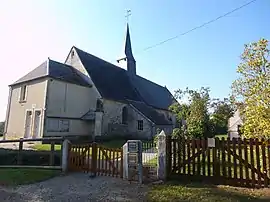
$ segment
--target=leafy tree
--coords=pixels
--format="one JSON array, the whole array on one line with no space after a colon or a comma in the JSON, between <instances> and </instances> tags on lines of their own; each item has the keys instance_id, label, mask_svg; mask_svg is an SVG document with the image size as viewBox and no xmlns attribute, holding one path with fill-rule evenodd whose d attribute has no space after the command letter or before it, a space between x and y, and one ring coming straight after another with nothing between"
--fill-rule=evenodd
<instances>
[{"instance_id":1,"label":"leafy tree","mask_svg":"<svg viewBox=\"0 0 270 202\"><path fill-rule=\"evenodd\" d=\"M244 123L242 128L243 136L248 137L263 137L270 138L270 64L269 57L270 51L268 45L268 41L265 39L261 39L257 42L255 42L245 45L244 51L241 57L241 62L237 70L239 74L239 78L233 82L232 87L232 97L235 104L241 104L240 112L243 118Z\"/></svg>"},{"instance_id":2,"label":"leafy tree","mask_svg":"<svg viewBox=\"0 0 270 202\"><path fill-rule=\"evenodd\" d=\"M175 103L171 105L169 109L175 114L176 114L176 119L179 125L179 127L181 127L183 119L184 120L186 120L190 112L189 107L189 105L184 103L184 104Z\"/></svg>"},{"instance_id":3,"label":"leafy tree","mask_svg":"<svg viewBox=\"0 0 270 202\"><path fill-rule=\"evenodd\" d=\"M233 106L230 101L229 99L225 98L223 100L215 99L211 105L213 112L211 116L211 121L213 125L214 129L214 134L226 134L228 130L228 126L227 128L229 118L233 116L234 110Z\"/></svg>"},{"instance_id":4,"label":"leafy tree","mask_svg":"<svg viewBox=\"0 0 270 202\"><path fill-rule=\"evenodd\" d=\"M181 100L182 99L186 96L187 96L188 100L188 104L184 104L176 106L173 106L179 120L186 120L187 124L187 130L185 131L181 125L181 131L182 131L187 135L193 137L208 137L212 135L212 131L210 125L208 109L210 103L209 88L205 88L203 87L199 90L191 90L187 88L183 91L179 89L175 92L175 97Z\"/></svg>"}]
</instances>

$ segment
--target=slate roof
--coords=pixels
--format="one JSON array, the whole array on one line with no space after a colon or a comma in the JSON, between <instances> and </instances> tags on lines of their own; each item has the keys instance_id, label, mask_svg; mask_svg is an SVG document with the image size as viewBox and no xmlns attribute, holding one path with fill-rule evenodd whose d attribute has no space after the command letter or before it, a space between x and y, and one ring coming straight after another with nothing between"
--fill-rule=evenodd
<instances>
[{"instance_id":1,"label":"slate roof","mask_svg":"<svg viewBox=\"0 0 270 202\"><path fill-rule=\"evenodd\" d=\"M167 88L154 83L137 75L133 77L128 76L127 71L117 66L103 60L84 51L74 47L81 61L88 72L98 90L104 98L115 100L131 100L145 102L153 107L163 109L167 109L175 100Z\"/></svg>"},{"instance_id":2,"label":"slate roof","mask_svg":"<svg viewBox=\"0 0 270 202\"><path fill-rule=\"evenodd\" d=\"M157 125L173 125L172 121L169 121L165 115L159 112L152 107L142 102L130 101L130 104L136 108L138 110L145 116Z\"/></svg>"},{"instance_id":3,"label":"slate roof","mask_svg":"<svg viewBox=\"0 0 270 202\"><path fill-rule=\"evenodd\" d=\"M101 96L108 99L125 101L128 100L142 101L141 97L136 91L129 78L125 70L121 68L90 54L79 49L74 47L81 61L91 78L96 87L101 94Z\"/></svg>"},{"instance_id":4,"label":"slate roof","mask_svg":"<svg viewBox=\"0 0 270 202\"><path fill-rule=\"evenodd\" d=\"M49 59L48 59L36 68L9 86L12 86L21 83L37 79L48 76L52 78L53 78L76 84L85 86L89 86L89 84L80 76L79 75L76 69L68 65Z\"/></svg>"}]
</instances>

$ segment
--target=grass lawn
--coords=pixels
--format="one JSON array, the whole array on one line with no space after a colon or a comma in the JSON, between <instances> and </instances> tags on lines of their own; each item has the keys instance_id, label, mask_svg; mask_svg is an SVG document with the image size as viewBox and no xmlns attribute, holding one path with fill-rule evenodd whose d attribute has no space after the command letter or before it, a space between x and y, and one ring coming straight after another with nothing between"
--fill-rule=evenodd
<instances>
[{"instance_id":1,"label":"grass lawn","mask_svg":"<svg viewBox=\"0 0 270 202\"><path fill-rule=\"evenodd\" d=\"M33 169L35 168L0 168L0 185L14 185L29 184L37 182L43 181L56 176L60 174L61 171L57 170Z\"/></svg>"},{"instance_id":2,"label":"grass lawn","mask_svg":"<svg viewBox=\"0 0 270 202\"><path fill-rule=\"evenodd\" d=\"M109 141L101 143L101 145L105 146L103 147L114 148L121 148L126 142L126 140L111 140L113 141Z\"/></svg>"},{"instance_id":3,"label":"grass lawn","mask_svg":"<svg viewBox=\"0 0 270 202\"><path fill-rule=\"evenodd\" d=\"M214 137L216 138L222 139L224 137L226 141L228 137L228 135L226 134L219 134Z\"/></svg>"},{"instance_id":4,"label":"grass lawn","mask_svg":"<svg viewBox=\"0 0 270 202\"><path fill-rule=\"evenodd\" d=\"M51 151L51 144L36 144L31 147L34 149L40 151ZM55 145L54 149L57 150L61 150L61 145Z\"/></svg>"},{"instance_id":5,"label":"grass lawn","mask_svg":"<svg viewBox=\"0 0 270 202\"><path fill-rule=\"evenodd\" d=\"M126 140L112 140L110 141L106 141L101 143L97 143L105 147L110 148L122 148L122 147L126 142ZM34 149L40 151L50 151L51 149L51 145L49 144L36 144L31 147ZM61 150L61 145L55 145L55 150ZM149 141L143 141L143 143L149 143Z\"/></svg>"},{"instance_id":6,"label":"grass lawn","mask_svg":"<svg viewBox=\"0 0 270 202\"><path fill-rule=\"evenodd\" d=\"M213 185L209 185L197 183L185 184L181 184L172 182L167 184L161 185L156 185L152 187L148 193L147 201L151 201L156 202L160 201L164 202L169 201L187 201L198 202L196 201L205 202L232 202L259 201L257 202L264 201L270 201L270 189L255 189L239 188L227 186L223 186L219 185L217 186Z\"/></svg>"},{"instance_id":7,"label":"grass lawn","mask_svg":"<svg viewBox=\"0 0 270 202\"><path fill-rule=\"evenodd\" d=\"M146 162L146 165L151 165L149 166L157 167L157 157L154 158Z\"/></svg>"}]
</instances>

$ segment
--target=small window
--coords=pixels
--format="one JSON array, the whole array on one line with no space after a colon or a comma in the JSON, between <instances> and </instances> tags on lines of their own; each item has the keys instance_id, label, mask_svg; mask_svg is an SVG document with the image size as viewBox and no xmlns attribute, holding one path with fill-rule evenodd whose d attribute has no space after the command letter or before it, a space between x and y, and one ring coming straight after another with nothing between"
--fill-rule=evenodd
<instances>
[{"instance_id":1,"label":"small window","mask_svg":"<svg viewBox=\"0 0 270 202\"><path fill-rule=\"evenodd\" d=\"M19 101L26 101L26 96L27 86L25 85L21 87L20 90L20 97Z\"/></svg>"},{"instance_id":2,"label":"small window","mask_svg":"<svg viewBox=\"0 0 270 202\"><path fill-rule=\"evenodd\" d=\"M127 124L128 120L127 122L128 116L128 111L127 107L123 107L122 112L122 124Z\"/></svg>"},{"instance_id":3,"label":"small window","mask_svg":"<svg viewBox=\"0 0 270 202\"><path fill-rule=\"evenodd\" d=\"M143 120L138 120L138 130L143 130Z\"/></svg>"},{"instance_id":4,"label":"small window","mask_svg":"<svg viewBox=\"0 0 270 202\"><path fill-rule=\"evenodd\" d=\"M74 57L74 51L71 52L71 57Z\"/></svg>"}]
</instances>

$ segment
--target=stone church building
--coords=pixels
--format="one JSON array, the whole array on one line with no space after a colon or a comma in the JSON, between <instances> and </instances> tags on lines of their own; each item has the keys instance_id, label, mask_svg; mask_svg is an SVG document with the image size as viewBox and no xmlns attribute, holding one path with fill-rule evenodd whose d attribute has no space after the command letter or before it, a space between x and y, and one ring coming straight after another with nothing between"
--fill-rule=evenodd
<instances>
[{"instance_id":1,"label":"stone church building","mask_svg":"<svg viewBox=\"0 0 270 202\"><path fill-rule=\"evenodd\" d=\"M84 136L121 135L132 135L132 137L149 138L153 137L156 133L157 128L162 129L167 133L171 133L175 125L175 117L169 110L169 106L176 101L167 88L150 81L136 74L136 62L132 52L129 28L127 24L124 47L124 53L117 61L120 65L114 65L84 51L76 47L72 47L64 63L57 62L49 58L39 66L9 86L10 90L8 101L4 134L6 139L15 138L35 138L47 136L67 136L80 135Z\"/></svg>"}]
</instances>

